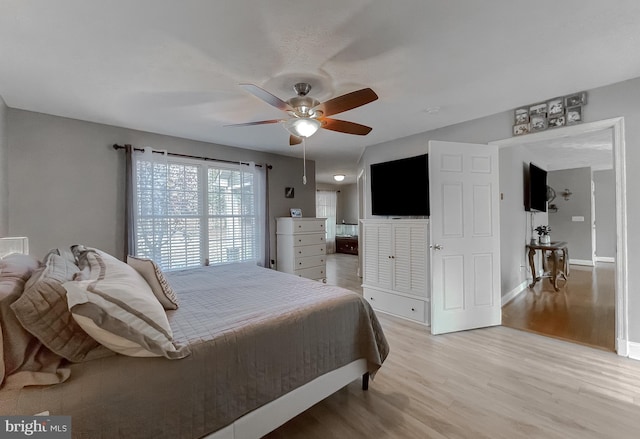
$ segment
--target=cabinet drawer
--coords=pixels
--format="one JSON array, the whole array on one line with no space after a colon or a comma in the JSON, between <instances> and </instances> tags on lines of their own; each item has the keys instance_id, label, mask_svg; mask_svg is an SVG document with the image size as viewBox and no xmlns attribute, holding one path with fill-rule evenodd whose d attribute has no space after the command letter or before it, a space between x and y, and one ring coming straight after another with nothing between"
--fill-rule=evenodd
<instances>
[{"instance_id":1,"label":"cabinet drawer","mask_svg":"<svg viewBox=\"0 0 640 439\"><path fill-rule=\"evenodd\" d=\"M294 236L294 246L303 246L315 244L325 244L325 233L319 233L317 234L298 235Z\"/></svg>"},{"instance_id":2,"label":"cabinet drawer","mask_svg":"<svg viewBox=\"0 0 640 439\"><path fill-rule=\"evenodd\" d=\"M317 220L294 221L293 228L293 233L323 232L325 231L325 219L319 219Z\"/></svg>"},{"instance_id":3,"label":"cabinet drawer","mask_svg":"<svg viewBox=\"0 0 640 439\"><path fill-rule=\"evenodd\" d=\"M299 246L294 248L295 257L302 257L322 255L326 254L326 244L319 244L317 245Z\"/></svg>"},{"instance_id":4,"label":"cabinet drawer","mask_svg":"<svg viewBox=\"0 0 640 439\"><path fill-rule=\"evenodd\" d=\"M295 270L295 274L298 276L311 279L322 279L326 277L326 270L325 266L317 266L317 267Z\"/></svg>"},{"instance_id":5,"label":"cabinet drawer","mask_svg":"<svg viewBox=\"0 0 640 439\"><path fill-rule=\"evenodd\" d=\"M295 269L301 269L313 267L322 265L323 267L325 264L325 255L319 255L317 256L299 257L295 259Z\"/></svg>"},{"instance_id":6,"label":"cabinet drawer","mask_svg":"<svg viewBox=\"0 0 640 439\"><path fill-rule=\"evenodd\" d=\"M401 296L372 289L364 288L364 297L369 301L373 308L423 323L428 323L426 316L426 303L422 300Z\"/></svg>"}]
</instances>

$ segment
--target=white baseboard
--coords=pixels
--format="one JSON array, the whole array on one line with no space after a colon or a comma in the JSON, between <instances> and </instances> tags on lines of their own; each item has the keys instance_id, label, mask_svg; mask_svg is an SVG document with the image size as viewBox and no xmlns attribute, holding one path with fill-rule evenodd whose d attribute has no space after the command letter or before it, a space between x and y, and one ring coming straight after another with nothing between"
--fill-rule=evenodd
<instances>
[{"instance_id":1,"label":"white baseboard","mask_svg":"<svg viewBox=\"0 0 640 439\"><path fill-rule=\"evenodd\" d=\"M596 262L613 263L615 263L615 258L613 257L600 257L596 256L595 258Z\"/></svg>"},{"instance_id":2,"label":"white baseboard","mask_svg":"<svg viewBox=\"0 0 640 439\"><path fill-rule=\"evenodd\" d=\"M504 306L511 301L521 293L527 286L529 282L530 281L526 280L524 281L509 292L506 295L502 296L502 306Z\"/></svg>"},{"instance_id":3,"label":"white baseboard","mask_svg":"<svg viewBox=\"0 0 640 439\"><path fill-rule=\"evenodd\" d=\"M593 267L594 265L593 261L591 260L569 259L569 263L574 265L589 266Z\"/></svg>"},{"instance_id":4,"label":"white baseboard","mask_svg":"<svg viewBox=\"0 0 640 439\"><path fill-rule=\"evenodd\" d=\"M635 360L640 360L640 343L630 342L627 343L628 349L628 357Z\"/></svg>"}]
</instances>

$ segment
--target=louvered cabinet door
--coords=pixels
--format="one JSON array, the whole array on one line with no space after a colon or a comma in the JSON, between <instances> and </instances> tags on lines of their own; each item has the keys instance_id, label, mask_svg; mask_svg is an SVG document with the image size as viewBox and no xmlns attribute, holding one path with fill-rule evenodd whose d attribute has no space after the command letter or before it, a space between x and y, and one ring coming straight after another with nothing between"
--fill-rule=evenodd
<instances>
[{"instance_id":1,"label":"louvered cabinet door","mask_svg":"<svg viewBox=\"0 0 640 439\"><path fill-rule=\"evenodd\" d=\"M383 288L391 288L392 284L392 271L393 267L392 252L392 239L391 228L384 224L365 224L364 229L364 250L365 254L364 261L364 283L377 286Z\"/></svg>"},{"instance_id":2,"label":"louvered cabinet door","mask_svg":"<svg viewBox=\"0 0 640 439\"><path fill-rule=\"evenodd\" d=\"M427 297L428 287L428 273L427 256L428 252L427 243L427 224L406 224L398 223L393 225L393 290L414 295L421 297Z\"/></svg>"}]
</instances>

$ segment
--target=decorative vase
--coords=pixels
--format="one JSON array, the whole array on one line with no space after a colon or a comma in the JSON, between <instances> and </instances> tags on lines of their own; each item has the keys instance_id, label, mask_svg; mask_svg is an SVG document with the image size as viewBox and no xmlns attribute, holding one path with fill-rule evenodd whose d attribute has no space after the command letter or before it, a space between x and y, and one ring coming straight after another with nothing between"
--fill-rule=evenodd
<instances>
[{"instance_id":1,"label":"decorative vase","mask_svg":"<svg viewBox=\"0 0 640 439\"><path fill-rule=\"evenodd\" d=\"M540 243L543 244L550 244L551 240L550 235L546 234L548 235L541 235L540 238Z\"/></svg>"}]
</instances>

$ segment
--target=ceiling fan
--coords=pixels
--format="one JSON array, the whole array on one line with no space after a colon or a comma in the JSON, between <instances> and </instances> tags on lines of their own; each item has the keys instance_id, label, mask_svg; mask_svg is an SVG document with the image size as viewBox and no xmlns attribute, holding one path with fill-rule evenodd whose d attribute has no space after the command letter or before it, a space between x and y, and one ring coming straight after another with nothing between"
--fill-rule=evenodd
<instances>
[{"instance_id":1,"label":"ceiling fan","mask_svg":"<svg viewBox=\"0 0 640 439\"><path fill-rule=\"evenodd\" d=\"M258 121L231 125L226 126L246 126L281 123L290 134L290 145L302 144L302 138L310 137L320 128L355 135L365 135L372 131L371 127L348 121L340 120L327 117L362 106L378 99L376 94L370 87L339 96L321 103L308 95L311 89L311 84L300 82L293 86L296 96L284 101L263 89L253 84L239 84L243 89L273 106L289 114L290 118Z\"/></svg>"}]
</instances>

